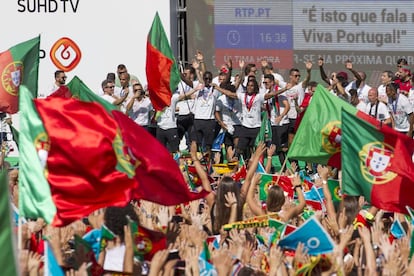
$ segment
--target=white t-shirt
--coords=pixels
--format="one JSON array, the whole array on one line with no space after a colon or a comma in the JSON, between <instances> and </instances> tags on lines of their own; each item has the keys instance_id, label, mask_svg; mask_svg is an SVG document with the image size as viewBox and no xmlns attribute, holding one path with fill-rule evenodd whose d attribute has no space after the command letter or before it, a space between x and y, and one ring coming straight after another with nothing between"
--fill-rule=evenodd
<instances>
[{"instance_id":1,"label":"white t-shirt","mask_svg":"<svg viewBox=\"0 0 414 276\"><path fill-rule=\"evenodd\" d=\"M134 94L133 91L133 89L130 85L128 88L129 92L127 97L119 106L120 111L124 113L126 112L126 107L128 102L130 101ZM118 97L118 98L122 98L124 95L124 93L122 89L118 89L114 91L114 95Z\"/></svg>"},{"instance_id":2,"label":"white t-shirt","mask_svg":"<svg viewBox=\"0 0 414 276\"><path fill-rule=\"evenodd\" d=\"M194 118L197 119L205 119L203 120L215 119L214 114L216 102L217 99L220 95L219 91L210 87L211 88L204 87L204 89L200 90L195 93L194 112Z\"/></svg>"},{"instance_id":3,"label":"white t-shirt","mask_svg":"<svg viewBox=\"0 0 414 276\"><path fill-rule=\"evenodd\" d=\"M390 118L390 114L387 105L382 102L379 101L378 104L376 104L372 105L370 102L366 105L365 112L367 114L375 118L380 121L383 121L389 118Z\"/></svg>"},{"instance_id":4,"label":"white t-shirt","mask_svg":"<svg viewBox=\"0 0 414 276\"><path fill-rule=\"evenodd\" d=\"M288 100L284 95L280 95L276 98L271 98L269 101L269 107L271 110L271 116L270 118L272 127L273 126L281 126L287 124L289 124L289 119L287 114L283 117L279 124L276 124L275 121L276 117L283 113L286 107L284 105L284 101L288 101L289 104Z\"/></svg>"},{"instance_id":5,"label":"white t-shirt","mask_svg":"<svg viewBox=\"0 0 414 276\"><path fill-rule=\"evenodd\" d=\"M112 96L107 94L104 94L100 96L102 97L102 98L108 102L112 104L113 104L116 99Z\"/></svg>"},{"instance_id":6,"label":"white t-shirt","mask_svg":"<svg viewBox=\"0 0 414 276\"><path fill-rule=\"evenodd\" d=\"M395 123L395 129L400 132L407 132L409 129L409 124L408 115L412 113L413 113L413 108L409 101L407 97L402 94L398 94L396 100L389 99L389 103L388 106L390 110L393 114Z\"/></svg>"},{"instance_id":7,"label":"white t-shirt","mask_svg":"<svg viewBox=\"0 0 414 276\"><path fill-rule=\"evenodd\" d=\"M356 107L358 110L363 112L366 113L366 109L367 105L364 101L360 100Z\"/></svg>"},{"instance_id":8,"label":"white t-shirt","mask_svg":"<svg viewBox=\"0 0 414 276\"><path fill-rule=\"evenodd\" d=\"M383 102L388 102L388 97L386 93L386 86L382 84L377 88L378 94L378 99Z\"/></svg>"},{"instance_id":9,"label":"white t-shirt","mask_svg":"<svg viewBox=\"0 0 414 276\"><path fill-rule=\"evenodd\" d=\"M192 95L190 99L186 99L177 103L178 115L187 115L191 113L189 112L193 112L194 101L193 96L195 95ZM186 82L181 81L178 86L178 89L177 89L180 95L181 95L188 92L193 88L191 87L185 83ZM193 87L195 87L198 85L198 81L194 81L193 83Z\"/></svg>"},{"instance_id":10,"label":"white t-shirt","mask_svg":"<svg viewBox=\"0 0 414 276\"><path fill-rule=\"evenodd\" d=\"M246 93L237 93L237 98L241 101L242 107L242 125L248 128L256 128L261 126L261 112L262 106L264 102L264 94L259 93L251 95L250 96Z\"/></svg>"},{"instance_id":11,"label":"white t-shirt","mask_svg":"<svg viewBox=\"0 0 414 276\"><path fill-rule=\"evenodd\" d=\"M296 119L297 117L297 112L296 108L295 99L296 97L298 100L298 105L300 106L304 98L305 90L302 85L303 85L303 82L299 83L283 93L281 94L284 95L288 99L290 106L290 108L287 115L289 119Z\"/></svg>"},{"instance_id":12,"label":"white t-shirt","mask_svg":"<svg viewBox=\"0 0 414 276\"><path fill-rule=\"evenodd\" d=\"M143 97L140 102L138 99L135 99L131 109L128 114L131 119L135 121L138 125L145 126L149 125L150 119L150 113L153 109L152 104L149 98L147 97Z\"/></svg>"},{"instance_id":13,"label":"white t-shirt","mask_svg":"<svg viewBox=\"0 0 414 276\"><path fill-rule=\"evenodd\" d=\"M164 130L175 128L177 127L176 120L175 111L179 96L180 95L176 93L175 95L174 93L171 99L171 104L163 110L162 114L157 118L158 127Z\"/></svg>"},{"instance_id":14,"label":"white t-shirt","mask_svg":"<svg viewBox=\"0 0 414 276\"><path fill-rule=\"evenodd\" d=\"M228 126L241 125L242 105L239 99L230 98L225 95L221 95L217 100L216 105L216 111L220 112L222 116L222 121Z\"/></svg>"}]
</instances>

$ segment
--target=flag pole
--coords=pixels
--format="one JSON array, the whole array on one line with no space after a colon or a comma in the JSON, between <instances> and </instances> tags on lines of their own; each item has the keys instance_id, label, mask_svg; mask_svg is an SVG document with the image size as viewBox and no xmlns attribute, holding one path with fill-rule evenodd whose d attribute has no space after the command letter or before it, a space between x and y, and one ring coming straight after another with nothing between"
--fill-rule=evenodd
<instances>
[{"instance_id":1,"label":"flag pole","mask_svg":"<svg viewBox=\"0 0 414 276\"><path fill-rule=\"evenodd\" d=\"M278 174L278 175L276 183L278 183L280 179L281 175L281 172L282 174L284 168L285 168L288 157L287 159L286 157Z\"/></svg>"}]
</instances>

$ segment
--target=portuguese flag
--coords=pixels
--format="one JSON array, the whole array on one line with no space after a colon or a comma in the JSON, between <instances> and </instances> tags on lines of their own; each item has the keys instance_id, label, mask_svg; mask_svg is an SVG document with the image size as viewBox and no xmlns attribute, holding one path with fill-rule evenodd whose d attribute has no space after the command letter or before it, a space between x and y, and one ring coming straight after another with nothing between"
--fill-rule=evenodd
<instances>
[{"instance_id":1,"label":"portuguese flag","mask_svg":"<svg viewBox=\"0 0 414 276\"><path fill-rule=\"evenodd\" d=\"M261 177L259 185L259 199L264 202L267 198L269 188L274 185L277 185L281 187L289 197L293 198L294 194L294 190L292 188L292 184L291 179L287 176L281 175L265 174L261 174Z\"/></svg>"},{"instance_id":2,"label":"portuguese flag","mask_svg":"<svg viewBox=\"0 0 414 276\"><path fill-rule=\"evenodd\" d=\"M407 212L406 206L414 207L414 199L412 192L414 185L414 165L412 161L412 157L414 150L414 140L386 126L378 128L362 120L349 112L343 111L342 116L343 127L342 132L342 179L343 191L345 195L362 195L373 205L383 210L405 213Z\"/></svg>"},{"instance_id":3,"label":"portuguese flag","mask_svg":"<svg viewBox=\"0 0 414 276\"><path fill-rule=\"evenodd\" d=\"M124 145L119 133L118 124L100 104L56 97L32 100L30 91L23 84L20 88L21 123L20 144L19 205L19 209L23 217L30 218L44 218L47 223L56 226L63 226L83 217L100 208L108 206L123 206L131 200L132 191L137 188L137 183L134 178L135 169L129 161L128 157L123 151Z\"/></svg>"},{"instance_id":4,"label":"portuguese flag","mask_svg":"<svg viewBox=\"0 0 414 276\"><path fill-rule=\"evenodd\" d=\"M18 99L19 87L22 83L27 86L33 94L33 97L37 97L38 72L40 44L40 36L24 42L23 42L12 47L7 51L0 53L0 72L1 76L0 83L0 112L17 113L18 109Z\"/></svg>"},{"instance_id":5,"label":"portuguese flag","mask_svg":"<svg viewBox=\"0 0 414 276\"><path fill-rule=\"evenodd\" d=\"M146 71L150 99L155 110L159 111L165 107L170 105L172 93L176 90L177 86L180 81L180 74L172 51L163 27L159 16L157 12L152 23L152 25L147 38L147 48Z\"/></svg>"},{"instance_id":6,"label":"portuguese flag","mask_svg":"<svg viewBox=\"0 0 414 276\"><path fill-rule=\"evenodd\" d=\"M375 124L375 120L364 113L358 111L355 107L333 95L321 85L318 85L314 95L300 124L294 139L288 153L289 158L336 167L340 169L341 163L341 108L353 114L357 114L365 119L370 121Z\"/></svg>"}]
</instances>

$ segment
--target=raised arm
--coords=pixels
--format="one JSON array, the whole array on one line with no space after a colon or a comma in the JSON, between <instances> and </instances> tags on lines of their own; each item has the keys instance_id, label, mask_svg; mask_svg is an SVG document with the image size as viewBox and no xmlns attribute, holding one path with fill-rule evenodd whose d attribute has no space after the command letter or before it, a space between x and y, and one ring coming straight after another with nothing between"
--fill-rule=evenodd
<instances>
[{"instance_id":1,"label":"raised arm","mask_svg":"<svg viewBox=\"0 0 414 276\"><path fill-rule=\"evenodd\" d=\"M222 88L218 85L214 83L212 85L214 89L218 90L218 91L227 96L232 98L237 99L238 97L237 98L237 93L235 92L230 91L226 89Z\"/></svg>"},{"instance_id":2,"label":"raised arm","mask_svg":"<svg viewBox=\"0 0 414 276\"><path fill-rule=\"evenodd\" d=\"M330 85L330 80L328 76L327 76L323 66L324 66L324 60L321 56L318 60L319 69L320 71L320 75L322 80L329 85Z\"/></svg>"},{"instance_id":3,"label":"raised arm","mask_svg":"<svg viewBox=\"0 0 414 276\"><path fill-rule=\"evenodd\" d=\"M313 65L311 61L307 60L309 61L305 62L306 72L307 72L305 80L302 83L302 87L305 88L307 87L311 77L311 73L312 65Z\"/></svg>"},{"instance_id":4,"label":"raised arm","mask_svg":"<svg viewBox=\"0 0 414 276\"><path fill-rule=\"evenodd\" d=\"M257 183L259 176L255 177L255 179L253 177L257 169L258 164L261 157L265 151L266 149L265 145L262 141L257 147L255 151L250 160L246 177L245 181L243 185L247 185L248 189L247 197L246 200L251 210L254 215L260 215L264 214L264 212L254 196L257 189ZM252 181L253 179L257 182Z\"/></svg>"},{"instance_id":5,"label":"raised arm","mask_svg":"<svg viewBox=\"0 0 414 276\"><path fill-rule=\"evenodd\" d=\"M199 83L196 87L187 92L183 93L179 95L178 101L181 101L187 99L193 94L198 91L202 89L204 85L201 83Z\"/></svg>"}]
</instances>

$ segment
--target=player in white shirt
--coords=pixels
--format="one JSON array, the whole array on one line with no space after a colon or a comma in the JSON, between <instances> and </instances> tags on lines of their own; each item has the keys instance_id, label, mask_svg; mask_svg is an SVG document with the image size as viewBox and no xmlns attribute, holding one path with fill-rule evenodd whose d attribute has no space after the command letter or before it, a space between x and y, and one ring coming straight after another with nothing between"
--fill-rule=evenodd
<instances>
[{"instance_id":1,"label":"player in white shirt","mask_svg":"<svg viewBox=\"0 0 414 276\"><path fill-rule=\"evenodd\" d=\"M240 100L242 104L242 126L239 133L236 135L240 138L236 148L236 155L244 154L242 155L248 159L251 156L256 138L260 130L261 122L261 115L262 107L265 101L275 96L279 92L273 91L265 94L259 93L259 86L256 80L250 79L247 84L246 93L235 93L216 86L214 87L222 93L230 97ZM285 92L288 88L283 88L281 93Z\"/></svg>"},{"instance_id":2,"label":"player in white shirt","mask_svg":"<svg viewBox=\"0 0 414 276\"><path fill-rule=\"evenodd\" d=\"M400 132L405 134L410 137L413 137L414 113L414 108L410 103L408 99L403 93L399 93L399 85L395 83L391 83L386 86L386 91L389 101L388 105L389 109L392 114L393 118L393 123L394 129Z\"/></svg>"},{"instance_id":3,"label":"player in white shirt","mask_svg":"<svg viewBox=\"0 0 414 276\"><path fill-rule=\"evenodd\" d=\"M380 101L379 102L378 96L378 92L376 88L371 88L368 93L368 97L369 101L367 105L366 106L365 113L376 119L380 121L384 124L391 124L391 118L387 105Z\"/></svg>"},{"instance_id":4,"label":"player in white shirt","mask_svg":"<svg viewBox=\"0 0 414 276\"><path fill-rule=\"evenodd\" d=\"M180 140L179 140L177 128L176 117L175 112L177 103L189 97L196 92L200 90L204 86L200 85L186 93L180 94L176 93L172 95L171 100L171 104L163 109L161 115L157 119L157 125L156 138L172 153L178 152Z\"/></svg>"},{"instance_id":5,"label":"player in white shirt","mask_svg":"<svg viewBox=\"0 0 414 276\"><path fill-rule=\"evenodd\" d=\"M133 91L134 95L129 101L127 105L126 110L127 115L139 125L143 127L148 131L148 125L150 124L151 114L153 110L152 104L149 98L145 96L145 92L141 84L135 83L133 86Z\"/></svg>"}]
</instances>

